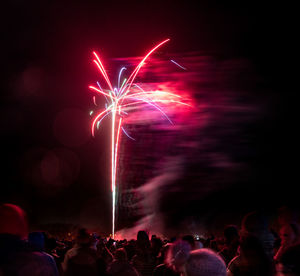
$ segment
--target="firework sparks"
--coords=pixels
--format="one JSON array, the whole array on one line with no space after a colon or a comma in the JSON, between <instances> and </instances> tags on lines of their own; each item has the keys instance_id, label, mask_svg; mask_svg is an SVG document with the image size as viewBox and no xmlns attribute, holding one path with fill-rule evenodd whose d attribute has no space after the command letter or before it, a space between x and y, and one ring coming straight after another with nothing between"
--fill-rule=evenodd
<instances>
[{"instance_id":1,"label":"firework sparks","mask_svg":"<svg viewBox=\"0 0 300 276\"><path fill-rule=\"evenodd\" d=\"M187 69L179 64L175 61L174 60L170 60L170 61L179 67L184 70L188 70Z\"/></svg>"},{"instance_id":2,"label":"firework sparks","mask_svg":"<svg viewBox=\"0 0 300 276\"><path fill-rule=\"evenodd\" d=\"M96 52L93 52L95 59L93 60L106 82L108 89L103 89L97 81L98 87L92 86L88 86L92 91L106 98L105 109L98 113L93 120L91 130L93 137L95 134L95 127L98 127L102 120L109 115L111 115L111 178L112 200L112 233L113 239L115 234L115 218L116 196L116 185L117 169L118 151L120 140L121 131L129 138L134 140L126 131L123 125L128 112L138 109L146 105L148 105L157 110L172 124L171 120L158 104L187 105L186 103L182 102L182 97L178 95L165 91L146 91L142 89L142 87L134 83L135 78L149 56L158 48L170 40L168 38L157 45L147 53L128 78L124 78L121 84L122 73L127 69L124 67L120 70L118 78L118 83L117 87L113 88L102 62ZM93 97L94 104L97 105L96 102L95 97Z\"/></svg>"}]
</instances>

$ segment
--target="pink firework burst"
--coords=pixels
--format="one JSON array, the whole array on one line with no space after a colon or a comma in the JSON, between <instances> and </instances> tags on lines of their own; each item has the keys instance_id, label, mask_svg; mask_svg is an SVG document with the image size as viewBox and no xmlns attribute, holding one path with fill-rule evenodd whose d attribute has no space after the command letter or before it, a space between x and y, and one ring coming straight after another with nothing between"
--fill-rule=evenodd
<instances>
[{"instance_id":1,"label":"pink firework burst","mask_svg":"<svg viewBox=\"0 0 300 276\"><path fill-rule=\"evenodd\" d=\"M170 40L166 39L150 50L136 67L128 78L129 79L124 78L121 85L122 72L127 69L124 67L119 71L118 83L117 87L113 87L107 74L102 62L96 52L93 52L95 59L93 60L106 82L108 89L102 89L98 82L98 87L92 86L88 86L92 91L105 97L107 102L106 108L98 113L93 120L91 129L93 137L95 132L102 120L109 115L111 116L111 178L112 200L112 236L114 239L115 231L116 187L116 183L118 152L121 131L127 136L132 139L123 127L122 124L129 112L140 108L145 105L149 105L154 109L159 111L170 123L173 123L159 105L161 104L184 105L189 105L182 101L182 97L179 95L165 91L146 91L140 86L134 83L135 79L148 57L158 48ZM93 98L95 104L96 104L94 96Z\"/></svg>"}]
</instances>

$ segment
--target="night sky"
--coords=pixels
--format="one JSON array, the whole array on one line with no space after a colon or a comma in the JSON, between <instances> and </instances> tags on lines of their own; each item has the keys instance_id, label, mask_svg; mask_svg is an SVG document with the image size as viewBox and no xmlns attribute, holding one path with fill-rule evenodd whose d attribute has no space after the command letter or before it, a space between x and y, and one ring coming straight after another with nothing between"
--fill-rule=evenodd
<instances>
[{"instance_id":1,"label":"night sky","mask_svg":"<svg viewBox=\"0 0 300 276\"><path fill-rule=\"evenodd\" d=\"M283 205L297 207L296 179L295 151L296 139L293 133L296 126L290 103L293 89L288 88L292 78L291 69L293 55L289 30L287 7L272 3L227 1L163 1L15 1L6 4L1 15L1 72L2 80L0 117L1 145L1 180L0 201L18 204L27 211L31 225L62 223L80 224L109 233L111 221L111 206L109 178L109 134L109 125L105 122L102 131L92 138L90 132L92 96L87 87L100 79L92 63L92 50L99 51L111 77L117 70L116 60L140 57L157 43L169 37L171 41L159 51L156 57L166 61L174 56L191 71L179 73L196 107L188 116L189 120L185 127L181 121L178 133L156 126L131 126L139 139L135 144L125 139L121 147L120 176L121 181L117 229L129 228L152 216L149 229L154 217L164 221L164 229L183 228L192 232L200 225L210 228L226 223L238 222L246 212L260 208L273 214ZM144 78L149 82L163 78L150 68ZM148 193L146 183L152 187ZM136 190L126 195L131 188Z\"/></svg>"}]
</instances>

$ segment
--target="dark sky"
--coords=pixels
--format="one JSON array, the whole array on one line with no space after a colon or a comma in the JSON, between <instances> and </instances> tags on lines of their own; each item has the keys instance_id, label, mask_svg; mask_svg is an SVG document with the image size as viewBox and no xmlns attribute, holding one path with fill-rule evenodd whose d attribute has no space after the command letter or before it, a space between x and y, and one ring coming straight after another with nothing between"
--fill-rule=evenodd
<instances>
[{"instance_id":1,"label":"dark sky","mask_svg":"<svg viewBox=\"0 0 300 276\"><path fill-rule=\"evenodd\" d=\"M229 152L235 161L245 165L247 169L237 170L235 176L231 173L211 170L191 154L186 156L194 161L186 162L184 180L177 181L180 193L185 195L184 208L178 207L178 191L167 197L163 196L158 204L162 213L169 214L167 223L169 227L192 216L194 221L212 212L210 219L223 212L229 217L256 208L268 208L273 210L285 204L292 204L297 198L294 191L296 184L292 155L296 142L293 134L294 118L289 103L292 93L288 87L292 62L291 38L288 33L292 26L288 24L288 8L273 3L269 4L252 1L39 1L15 1L6 2L1 18L1 73L2 79L0 119L1 139L1 179L0 202L11 202L21 205L28 213L32 224L56 222L89 223L93 220L104 232L110 229L110 198L108 181L109 167L108 137L98 135L97 140L91 137L89 131L90 118L88 113L92 105L87 86L95 81L96 77L91 60L91 51L100 51L106 63L115 58L140 56L156 43L168 37L172 40L162 54L185 56L192 52L204 57L210 57L210 64L215 64L216 68L229 63L236 60L243 61L234 67L233 86L233 98L236 102L244 103L250 100L249 107L259 106L260 111L255 115L255 119L244 119L234 125L235 132L231 136L217 130L218 126L197 133L193 139L204 140L206 133L211 138L224 135L224 139L219 139L214 151ZM185 181L192 183L201 182L212 190L207 197L194 193L191 197ZM120 228L132 226L139 216L133 216L128 221L120 219ZM145 182L161 173L157 171L139 177ZM58 179L51 179L55 172L57 157L60 158ZM204 99L212 104L215 93ZM136 174L133 168L128 165L133 180ZM193 98L202 100L194 88ZM144 129L144 136L148 138L149 130ZM213 91L226 91L222 86ZM159 142L152 145L155 149L159 149ZM247 90L246 96L238 93ZM162 156L153 158L157 162ZM230 184L225 185L219 184L223 181ZM252 67L249 72L245 68ZM158 138L154 135L150 140Z\"/></svg>"}]
</instances>

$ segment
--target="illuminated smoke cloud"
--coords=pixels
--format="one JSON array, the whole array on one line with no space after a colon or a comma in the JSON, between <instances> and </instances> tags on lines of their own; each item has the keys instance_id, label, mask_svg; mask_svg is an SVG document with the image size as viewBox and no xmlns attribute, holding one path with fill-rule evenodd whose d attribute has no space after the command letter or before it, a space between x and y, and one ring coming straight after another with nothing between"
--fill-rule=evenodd
<instances>
[{"instance_id":1,"label":"illuminated smoke cloud","mask_svg":"<svg viewBox=\"0 0 300 276\"><path fill-rule=\"evenodd\" d=\"M124 138L120 147L119 200L118 220L119 228L125 228L120 233L126 235L142 228L152 231L158 230L165 233L174 227L192 231L196 228L204 229L206 224L216 224L219 219L213 205L216 199L221 204L222 197L216 195L242 183L249 181L247 177L251 172L251 160L256 154L251 130L251 126L262 120L268 109L268 99L261 99L259 81L251 63L245 59L232 59L224 60L211 56L205 56L200 53L186 53L182 55L155 56L151 58L137 79L137 83L153 90L165 90L175 94L183 95L192 106L187 108L182 107L170 106L165 110L173 125L168 122L161 114L154 112L149 108L145 111L133 111L127 119L126 130L136 141ZM159 172L159 168L168 166L163 164L166 156L180 156L183 173L175 176L172 180L172 190L167 188L162 183L166 176L164 172ZM149 199L145 199L139 192L149 187L148 195ZM127 223L130 219L137 221L132 229ZM134 64L134 59L128 58L127 65ZM196 221L201 214L203 218L200 224ZM181 65L184 69L173 63L171 59ZM201 213L201 209L209 213L205 215ZM161 218L164 222L157 223ZM155 123L147 124L150 120ZM148 204L153 201L155 205ZM210 201L209 198L217 198ZM154 228L153 223L158 224ZM155 187L154 191L150 187Z\"/></svg>"},{"instance_id":2,"label":"illuminated smoke cloud","mask_svg":"<svg viewBox=\"0 0 300 276\"><path fill-rule=\"evenodd\" d=\"M182 173L183 166L181 156L176 157L170 157L162 162L162 167L158 175L143 185L135 189L124 191L126 193L135 194L139 199L138 201L130 206L129 207L134 209L141 218L141 219L137 221L133 227L121 229L116 233L117 237L130 239L135 238L138 231L141 230L145 230L150 234L163 235L164 231L164 223L165 219L163 213L160 212L160 205L162 196L166 190L174 190L174 186L175 180L179 178Z\"/></svg>"}]
</instances>

